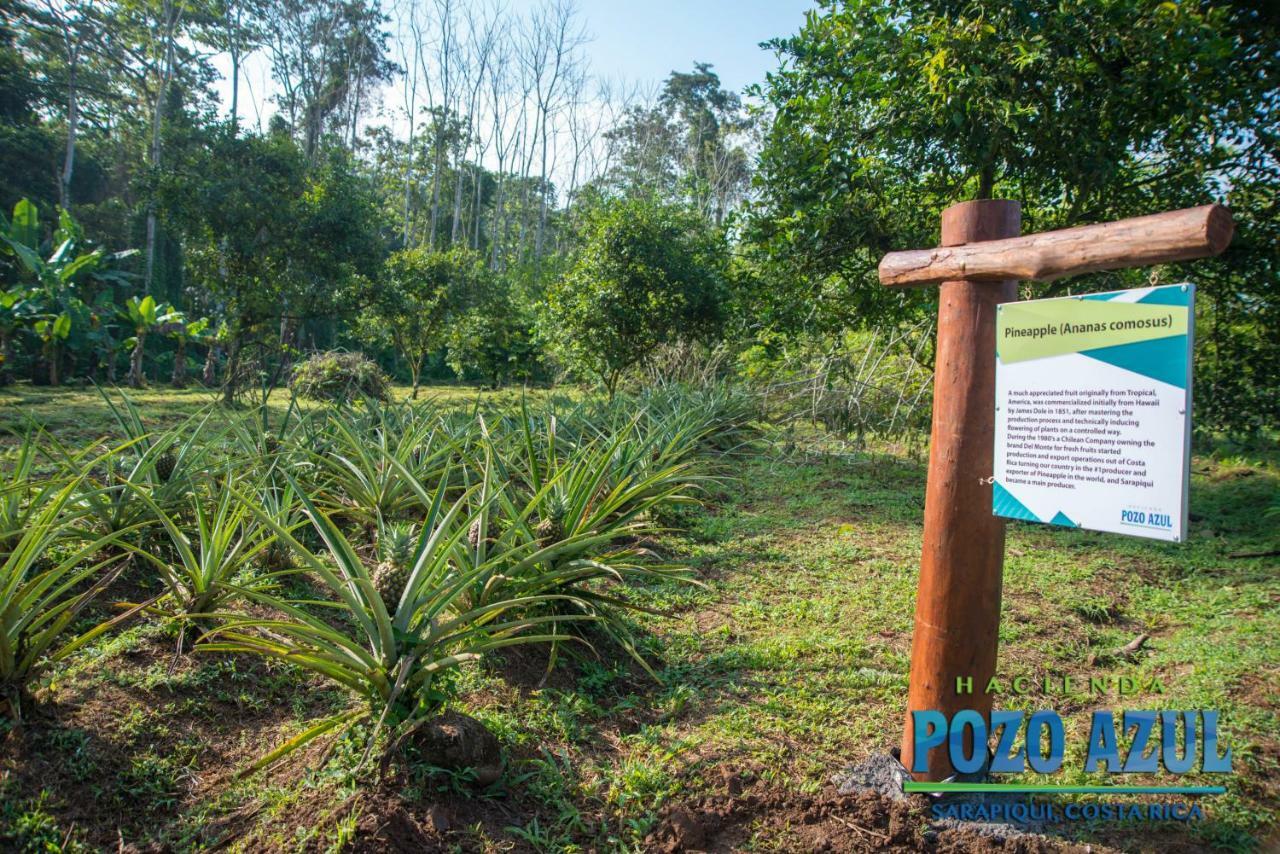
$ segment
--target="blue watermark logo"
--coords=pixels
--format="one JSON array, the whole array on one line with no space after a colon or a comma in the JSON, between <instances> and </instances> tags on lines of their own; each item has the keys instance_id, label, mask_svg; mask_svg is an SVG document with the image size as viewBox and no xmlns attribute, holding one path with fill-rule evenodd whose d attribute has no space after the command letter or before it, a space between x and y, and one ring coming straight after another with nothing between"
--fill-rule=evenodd
<instances>
[{"instance_id":1,"label":"blue watermark logo","mask_svg":"<svg viewBox=\"0 0 1280 854\"><path fill-rule=\"evenodd\" d=\"M1068 750L1068 732L1058 711L1046 709L1035 711L994 710L987 716L975 710L961 710L950 717L938 711L913 711L913 774L928 773L929 752L943 750L959 779L939 783L906 781L906 792L938 794L1037 795L1072 794L1181 796L1223 794L1223 785L1127 785L1122 779L1102 785L1026 785L1015 782L965 782L963 778L977 781L989 774L1053 774L1063 771L1067 755L1082 757L1081 772L1121 775L1167 773L1176 776L1192 773L1231 774L1233 753L1219 741L1219 712L1212 710L1099 710L1092 712L1085 751ZM1195 801L1054 803L994 800L934 803L932 810L936 818L985 821L1037 822L1119 820L1156 821L1183 821L1203 819L1203 810Z\"/></svg>"},{"instance_id":2,"label":"blue watermark logo","mask_svg":"<svg viewBox=\"0 0 1280 854\"><path fill-rule=\"evenodd\" d=\"M982 713L971 710L958 711L950 720L940 711L913 711L914 749L913 773L927 772L928 751L945 745L951 765L959 774L994 773L1025 773L1028 769L1045 775L1061 770L1065 754L1065 729L1061 716L1053 710L1040 710L1029 715L1021 711L992 711L990 729ZM1128 747L1121 756L1114 712L1102 709L1093 713L1083 771L1115 773L1156 773L1162 770L1179 776L1194 770L1209 773L1231 773L1232 751L1219 752L1217 711L1124 711L1121 717L1121 731L1133 734ZM1000 734L993 757L986 750L990 733Z\"/></svg>"}]
</instances>

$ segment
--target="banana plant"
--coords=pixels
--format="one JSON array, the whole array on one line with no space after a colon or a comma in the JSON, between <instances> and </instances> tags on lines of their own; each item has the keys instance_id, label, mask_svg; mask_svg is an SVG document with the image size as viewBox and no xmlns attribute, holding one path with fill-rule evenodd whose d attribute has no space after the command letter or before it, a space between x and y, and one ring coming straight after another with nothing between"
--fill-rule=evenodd
<instances>
[{"instance_id":1,"label":"banana plant","mask_svg":"<svg viewBox=\"0 0 1280 854\"><path fill-rule=\"evenodd\" d=\"M152 296L148 295L141 298L135 295L129 298L120 313L131 324L135 335L125 343L132 347L128 383L131 388L141 388L144 384L143 366L145 342L148 335L159 326L169 323L171 318L175 316L175 310L167 304L158 304Z\"/></svg>"},{"instance_id":2,"label":"banana plant","mask_svg":"<svg viewBox=\"0 0 1280 854\"><path fill-rule=\"evenodd\" d=\"M48 364L50 385L56 386L60 384L60 374L61 352L63 343L69 338L72 326L70 314L66 312L43 317L35 322L33 328L42 345L42 351Z\"/></svg>"},{"instance_id":3,"label":"banana plant","mask_svg":"<svg viewBox=\"0 0 1280 854\"><path fill-rule=\"evenodd\" d=\"M158 318L161 333L175 342L175 353L171 384L175 388L182 388L186 386L187 352L188 343L203 342L210 326L209 318L201 318L197 320L189 320L183 312L171 308L168 313Z\"/></svg>"},{"instance_id":4,"label":"banana plant","mask_svg":"<svg viewBox=\"0 0 1280 854\"><path fill-rule=\"evenodd\" d=\"M101 247L88 251L80 251L84 233L67 211L60 211L58 226L53 233L52 250L46 257L41 251L40 224L36 205L23 198L15 206L12 220L0 219L0 250L15 257L30 287L21 301L34 301L33 310L24 313L42 343L51 385L60 383L59 368L65 343L73 332L73 321L78 320L82 323L91 316L88 294L80 291L89 282L108 285L126 282L128 275L111 267L113 263L135 254L135 250L107 254Z\"/></svg>"}]
</instances>

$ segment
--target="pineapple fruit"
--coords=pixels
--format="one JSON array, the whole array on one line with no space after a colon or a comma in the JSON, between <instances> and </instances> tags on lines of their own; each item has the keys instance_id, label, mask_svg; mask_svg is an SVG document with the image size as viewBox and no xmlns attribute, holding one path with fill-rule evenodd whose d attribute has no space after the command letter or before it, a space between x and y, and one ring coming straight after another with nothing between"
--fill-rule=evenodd
<instances>
[{"instance_id":1,"label":"pineapple fruit","mask_svg":"<svg viewBox=\"0 0 1280 854\"><path fill-rule=\"evenodd\" d=\"M292 551L284 542L276 539L267 546L263 554L263 564L268 571L277 572L289 570L294 567L294 559Z\"/></svg>"},{"instance_id":2,"label":"pineapple fruit","mask_svg":"<svg viewBox=\"0 0 1280 854\"><path fill-rule=\"evenodd\" d=\"M481 540L481 532L482 526L481 519L478 518L473 521L468 530L467 539L468 543L473 549L479 547Z\"/></svg>"},{"instance_id":3,"label":"pineapple fruit","mask_svg":"<svg viewBox=\"0 0 1280 854\"><path fill-rule=\"evenodd\" d=\"M177 461L175 455L169 452L165 452L155 459L155 471L161 481L166 482L170 481L176 469Z\"/></svg>"},{"instance_id":4,"label":"pineapple fruit","mask_svg":"<svg viewBox=\"0 0 1280 854\"><path fill-rule=\"evenodd\" d=\"M394 612L402 598L411 570L411 562L416 541L416 530L414 525L396 524L381 527L378 538L379 561L372 575L372 581L388 610Z\"/></svg>"},{"instance_id":5,"label":"pineapple fruit","mask_svg":"<svg viewBox=\"0 0 1280 854\"><path fill-rule=\"evenodd\" d=\"M117 487L124 483L128 480L128 471L124 461L117 457L112 457L107 461L106 468L106 482L109 487Z\"/></svg>"},{"instance_id":6,"label":"pineapple fruit","mask_svg":"<svg viewBox=\"0 0 1280 854\"><path fill-rule=\"evenodd\" d=\"M548 499L545 509L545 514L535 529L535 533L541 545L546 546L564 539L566 532L564 523L567 509L564 499L558 496L553 496Z\"/></svg>"},{"instance_id":7,"label":"pineapple fruit","mask_svg":"<svg viewBox=\"0 0 1280 854\"><path fill-rule=\"evenodd\" d=\"M483 541L488 548L494 547L497 543L501 532L498 519L491 515L487 524L486 535ZM482 527L480 518L476 518L468 528L467 541L472 549L478 549L481 544L481 535Z\"/></svg>"}]
</instances>

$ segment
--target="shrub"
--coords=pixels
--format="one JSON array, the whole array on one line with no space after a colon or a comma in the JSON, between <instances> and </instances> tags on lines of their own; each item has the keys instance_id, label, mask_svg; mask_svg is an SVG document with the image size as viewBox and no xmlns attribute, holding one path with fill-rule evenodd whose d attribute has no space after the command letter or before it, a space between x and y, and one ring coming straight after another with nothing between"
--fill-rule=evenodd
<instances>
[{"instance_id":1,"label":"shrub","mask_svg":"<svg viewBox=\"0 0 1280 854\"><path fill-rule=\"evenodd\" d=\"M571 368L600 379L612 398L624 371L646 364L657 347L681 338L696 341L714 340L722 331L728 299L728 248L723 231L709 226L696 214L676 206L636 199L612 201L589 213L582 247L569 273L548 285L547 303L557 357Z\"/></svg>"},{"instance_id":2,"label":"shrub","mask_svg":"<svg viewBox=\"0 0 1280 854\"><path fill-rule=\"evenodd\" d=\"M313 355L295 369L291 385L292 391L300 397L336 403L348 403L363 397L381 400L388 400L388 378L377 365L362 354L331 351Z\"/></svg>"}]
</instances>

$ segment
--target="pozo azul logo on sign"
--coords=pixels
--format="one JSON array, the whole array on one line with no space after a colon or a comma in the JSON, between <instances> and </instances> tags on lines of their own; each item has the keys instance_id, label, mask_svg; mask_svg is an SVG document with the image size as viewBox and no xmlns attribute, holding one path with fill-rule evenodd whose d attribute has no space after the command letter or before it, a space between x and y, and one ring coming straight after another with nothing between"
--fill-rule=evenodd
<instances>
[{"instance_id":1,"label":"pozo azul logo on sign","mask_svg":"<svg viewBox=\"0 0 1280 854\"><path fill-rule=\"evenodd\" d=\"M989 720L976 710L963 710L950 718L938 711L913 711L913 773L927 773L929 751L943 749L957 774L972 778L985 774L1053 773L1061 771L1066 754L1066 727L1057 711L992 711ZM1224 774L1232 772L1232 750L1220 748L1217 710L1130 710L1117 714L1109 710L1093 711L1082 771L1089 773L1124 774L1166 772L1177 776L1193 772ZM931 809L936 818L988 821L1042 822L1112 820L1203 820L1203 809L1194 801L1139 803L1130 802L1058 803L1013 800L935 802ZM905 782L907 793L984 793L990 795L1094 794L1208 795L1224 793L1224 786L1022 785L1015 783ZM989 735L997 736L995 751L988 753Z\"/></svg>"},{"instance_id":2,"label":"pozo azul logo on sign","mask_svg":"<svg viewBox=\"0 0 1280 854\"><path fill-rule=\"evenodd\" d=\"M1137 509L1125 509L1121 511L1121 523L1141 527L1169 530L1173 529L1173 517L1170 513L1149 512Z\"/></svg>"},{"instance_id":3,"label":"pozo azul logo on sign","mask_svg":"<svg viewBox=\"0 0 1280 854\"><path fill-rule=\"evenodd\" d=\"M986 753L989 731L982 713L965 709L949 720L938 711L914 711L914 773L927 772L928 751L946 745L951 765L959 774L975 774L985 769L992 773L1023 773L1029 768L1041 774L1060 771L1065 756L1065 730L1061 716L1056 711L1042 710L1029 715L1021 711L992 711L990 731L1001 734L993 756ZM1218 711L1123 711L1121 732L1133 734L1122 762L1114 714L1106 709L1093 712L1084 772L1131 773L1155 773L1163 770L1177 775L1196 770L1208 773L1231 773L1232 752L1218 753ZM1152 740L1158 724L1160 734Z\"/></svg>"}]
</instances>

